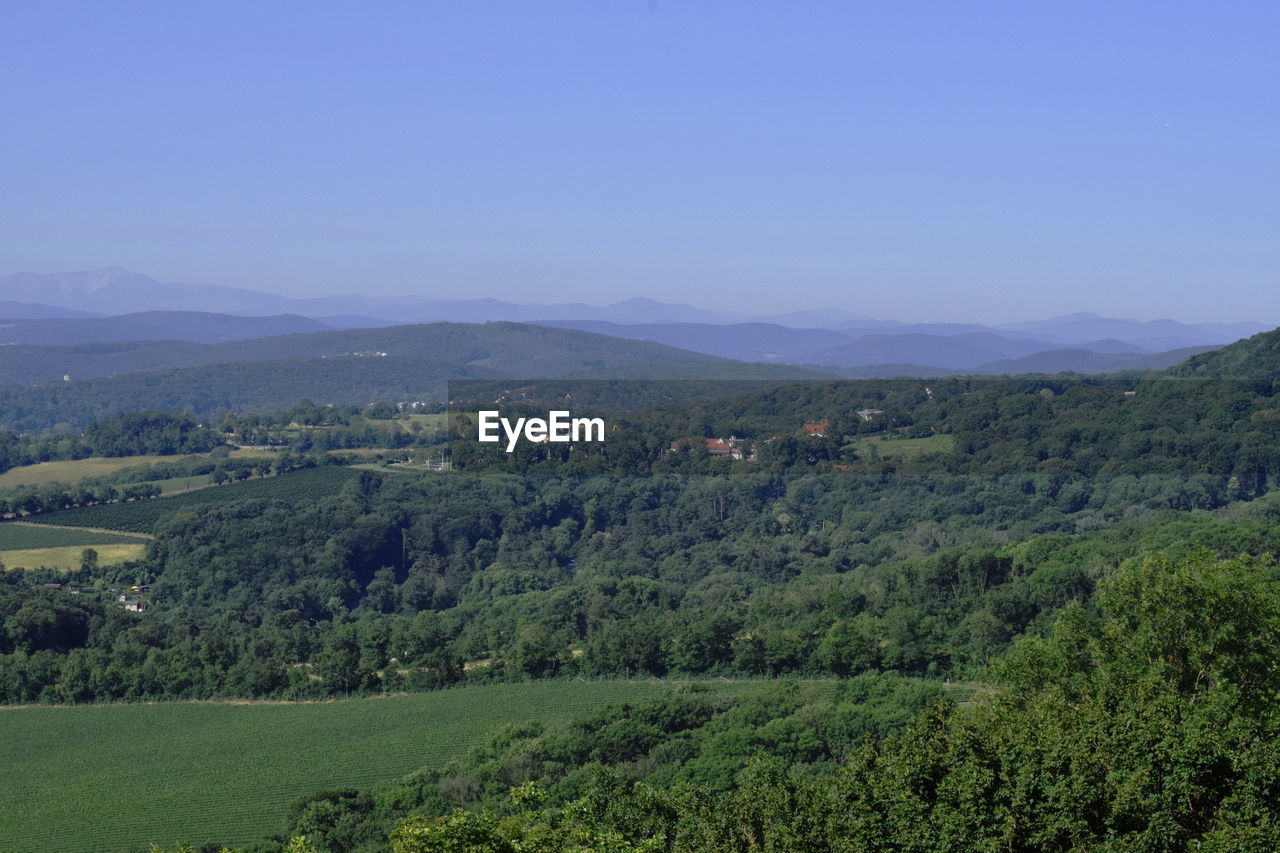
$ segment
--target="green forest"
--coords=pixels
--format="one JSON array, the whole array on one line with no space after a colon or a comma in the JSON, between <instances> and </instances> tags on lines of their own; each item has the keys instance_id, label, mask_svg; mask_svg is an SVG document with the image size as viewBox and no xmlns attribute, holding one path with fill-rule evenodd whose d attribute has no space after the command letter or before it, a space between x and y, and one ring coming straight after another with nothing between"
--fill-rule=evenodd
<instances>
[{"instance_id":1,"label":"green forest","mask_svg":"<svg viewBox=\"0 0 1280 853\"><path fill-rule=\"evenodd\" d=\"M0 703L54 705L183 700L321 700L537 681L653 680L751 682L734 691L680 686L571 717L504 726L464 755L378 784L315 791L280 810L278 832L245 849L339 851L1011 851L1270 851L1279 848L1280 504L1280 384L1268 361L1280 333L1267 333L1169 371L1097 379L1073 376L788 382L763 386L668 383L613 382L582 385L580 403L612 427L602 445L523 444L514 454L467 439L468 413L511 385L493 381L450 388L451 411L429 421L395 404L332 406L305 401L260 414L128 413L92 422L77 432L0 434L0 468L91 457L177 455L81 484L53 484L0 494L1 529L80 530L148 536L142 559L102 566L88 552L76 571L5 571L0 588ZM523 384L511 412L543 411L567 391L560 380ZM197 474L209 484L169 496L135 486ZM705 441L731 435L740 458L710 456ZM431 470L414 455L447 454L452 470ZM231 455L251 445L262 457Z\"/></svg>"}]
</instances>

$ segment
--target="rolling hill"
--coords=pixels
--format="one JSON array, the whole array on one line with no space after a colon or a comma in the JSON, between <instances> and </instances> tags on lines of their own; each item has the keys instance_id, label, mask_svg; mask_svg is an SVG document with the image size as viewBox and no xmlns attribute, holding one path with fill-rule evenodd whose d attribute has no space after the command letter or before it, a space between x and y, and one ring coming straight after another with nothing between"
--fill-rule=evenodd
<instances>
[{"instance_id":1,"label":"rolling hill","mask_svg":"<svg viewBox=\"0 0 1280 853\"><path fill-rule=\"evenodd\" d=\"M31 302L22 302L6 300L0 300L0 320L68 318L88 318L100 316L94 313Z\"/></svg>"},{"instance_id":2,"label":"rolling hill","mask_svg":"<svg viewBox=\"0 0 1280 853\"><path fill-rule=\"evenodd\" d=\"M883 324L879 327L837 330L826 328L797 329L771 323L712 324L692 323L626 324L585 321L546 321L539 325L588 331L627 339L651 341L723 357L746 361L802 365L852 378L900 376L931 376L965 373L1053 372L1062 371L1089 372L1164 368L1211 346L1203 343L1167 352L1114 337L1067 343L1056 337L1040 338L1014 330L999 330L971 324ZM1124 330L1130 322L1099 319L1099 329Z\"/></svg>"},{"instance_id":3,"label":"rolling hill","mask_svg":"<svg viewBox=\"0 0 1280 853\"><path fill-rule=\"evenodd\" d=\"M1191 378L1224 379L1252 379L1273 380L1280 379L1280 328L1260 333L1217 350L1194 356L1186 361L1171 368L1167 373L1171 376Z\"/></svg>"},{"instance_id":4,"label":"rolling hill","mask_svg":"<svg viewBox=\"0 0 1280 853\"><path fill-rule=\"evenodd\" d=\"M323 787L365 786L391 780L427 766L438 767L480 745L500 726L572 717L607 704L656 696L668 688L658 683L611 682L594 684L550 683L475 687L422 694L301 704L269 703L138 703L65 708L19 708L0 711L1 753L10 777L0 794L0 843L6 851L131 851L180 839L248 844L278 830L294 799ZM715 685L716 690L732 690L737 685Z\"/></svg>"},{"instance_id":5,"label":"rolling hill","mask_svg":"<svg viewBox=\"0 0 1280 853\"><path fill-rule=\"evenodd\" d=\"M1269 328L1266 324L1252 321L1229 323L1184 323L1167 319L1142 321L1103 317L1091 312L1081 312L1047 320L1002 325L998 329L1024 333L1050 340L1079 344L1095 339L1116 338L1142 346L1152 351L1228 343Z\"/></svg>"},{"instance_id":6,"label":"rolling hill","mask_svg":"<svg viewBox=\"0 0 1280 853\"><path fill-rule=\"evenodd\" d=\"M770 323L747 323L726 325L690 323L623 324L598 321L578 321L558 320L539 323L545 326L574 329L626 339L645 340L727 358L749 361L794 363L810 353L847 344L852 339L844 333L827 329L798 329Z\"/></svg>"},{"instance_id":7,"label":"rolling hill","mask_svg":"<svg viewBox=\"0 0 1280 853\"><path fill-rule=\"evenodd\" d=\"M437 324L309 333L216 344L184 342L103 343L61 347L0 346L0 427L26 432L72 429L125 411L146 410L185 411L206 419L227 411L279 411L307 398L323 403L361 405L381 401L441 401L449 379L548 378L815 379L824 373L786 365L748 364L646 342L625 340L571 330L505 323L477 324Z\"/></svg>"},{"instance_id":8,"label":"rolling hill","mask_svg":"<svg viewBox=\"0 0 1280 853\"><path fill-rule=\"evenodd\" d=\"M499 375L555 376L591 368L664 363L712 363L723 359L646 342L622 340L588 333L508 323L470 324L440 323L295 334L213 344L155 341L38 347L24 346L0 347L0 384L33 384L62 380L65 374L75 380L204 365L271 362L300 359L358 357L428 359L495 371Z\"/></svg>"},{"instance_id":9,"label":"rolling hill","mask_svg":"<svg viewBox=\"0 0 1280 853\"><path fill-rule=\"evenodd\" d=\"M149 341L183 341L208 343L331 330L331 326L319 321L295 315L278 315L266 317L249 317L203 312L173 311L154 311L108 317L46 319L18 319L0 325L0 345L73 345L91 343Z\"/></svg>"},{"instance_id":10,"label":"rolling hill","mask_svg":"<svg viewBox=\"0 0 1280 853\"><path fill-rule=\"evenodd\" d=\"M1082 349L1066 349L1042 351L1020 358L995 361L981 365L971 372L981 374L1011 375L1033 373L1060 373L1067 372L1091 374L1133 371L1160 370L1180 363L1192 356L1217 349L1211 346L1197 346L1153 354L1107 353Z\"/></svg>"}]
</instances>

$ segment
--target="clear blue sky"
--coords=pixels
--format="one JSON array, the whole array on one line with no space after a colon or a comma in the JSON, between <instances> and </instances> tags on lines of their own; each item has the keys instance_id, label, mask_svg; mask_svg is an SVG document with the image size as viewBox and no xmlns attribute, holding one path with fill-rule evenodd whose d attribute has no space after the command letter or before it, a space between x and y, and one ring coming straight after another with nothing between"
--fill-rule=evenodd
<instances>
[{"instance_id":1,"label":"clear blue sky","mask_svg":"<svg viewBox=\"0 0 1280 853\"><path fill-rule=\"evenodd\" d=\"M633 2L195 3L59 2L6 3L0 13L0 273L122 266L167 280L218 283L290 294L355 292L604 303L634 295L762 312L827 306L905 320L1011 320L1084 310L1143 318L1280 320L1280 5L1257 3Z\"/></svg>"}]
</instances>

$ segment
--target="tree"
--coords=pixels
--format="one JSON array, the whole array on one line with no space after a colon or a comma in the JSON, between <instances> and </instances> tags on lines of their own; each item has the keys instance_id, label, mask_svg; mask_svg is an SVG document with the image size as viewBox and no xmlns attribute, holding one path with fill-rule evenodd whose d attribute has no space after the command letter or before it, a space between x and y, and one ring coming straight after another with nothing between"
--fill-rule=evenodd
<instances>
[{"instance_id":1,"label":"tree","mask_svg":"<svg viewBox=\"0 0 1280 853\"><path fill-rule=\"evenodd\" d=\"M1280 598L1257 564L1244 560L1217 561L1205 551L1180 559L1160 556L1129 562L1101 587L1096 615L1072 604L1061 614L1050 637L1022 639L999 670L1004 689L963 711L933 713L891 745L864 753L841 778L841 795L852 806L845 831L889 839L933 838L928 850L1058 850L1105 849L1153 851L1200 849L1273 851L1280 843L1280 828L1270 818L1280 807L1280 758L1273 747L1280 735L1280 716L1273 701L1280 684Z\"/></svg>"}]
</instances>

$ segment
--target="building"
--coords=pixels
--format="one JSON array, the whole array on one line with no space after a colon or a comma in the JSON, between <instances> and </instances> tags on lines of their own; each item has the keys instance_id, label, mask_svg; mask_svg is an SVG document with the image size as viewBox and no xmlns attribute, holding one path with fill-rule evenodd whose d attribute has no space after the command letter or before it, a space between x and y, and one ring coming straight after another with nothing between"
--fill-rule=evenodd
<instances>
[{"instance_id":1,"label":"building","mask_svg":"<svg viewBox=\"0 0 1280 853\"><path fill-rule=\"evenodd\" d=\"M708 456L715 458L731 458L737 460L741 460L745 458L744 440L732 435L726 439L718 437L701 439L689 438L673 441L663 455L696 448L701 440Z\"/></svg>"},{"instance_id":2,"label":"building","mask_svg":"<svg viewBox=\"0 0 1280 853\"><path fill-rule=\"evenodd\" d=\"M732 457L735 448L732 439L714 438L708 438L706 441L706 450L708 454L713 457Z\"/></svg>"}]
</instances>

